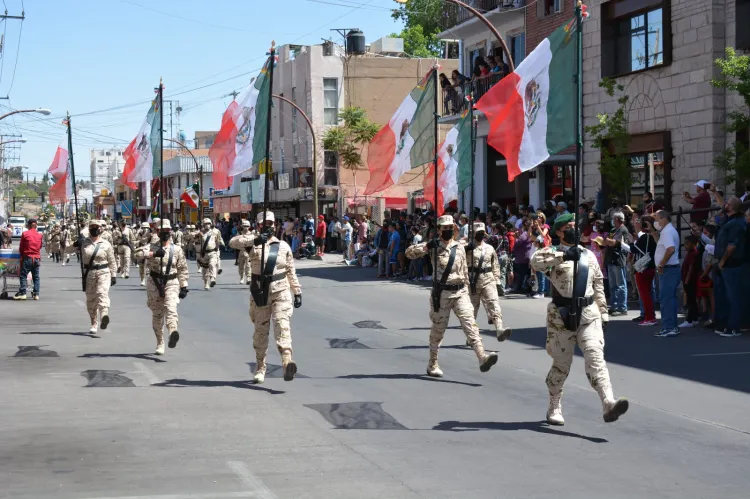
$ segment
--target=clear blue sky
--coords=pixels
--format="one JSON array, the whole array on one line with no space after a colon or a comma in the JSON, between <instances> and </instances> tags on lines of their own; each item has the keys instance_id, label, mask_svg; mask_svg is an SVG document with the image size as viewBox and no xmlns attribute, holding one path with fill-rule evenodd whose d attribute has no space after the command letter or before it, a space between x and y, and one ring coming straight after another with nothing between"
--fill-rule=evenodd
<instances>
[{"instance_id":1,"label":"clear blue sky","mask_svg":"<svg viewBox=\"0 0 750 499\"><path fill-rule=\"evenodd\" d=\"M52 115L18 115L0 122L0 133L20 133L29 141L22 145L20 163L40 178L51 162L57 145L67 140L60 118L68 110L73 116L73 135L78 177L88 179L89 149L126 145L135 135L150 106L146 103L108 112L76 117L76 114L145 101L152 98L160 77L164 79L166 99L177 99L183 107L181 127L191 139L195 130L218 130L221 116L232 97L221 97L245 86L260 67L272 40L281 45L286 43L317 44L324 38L341 39L331 28L361 28L370 42L402 28L390 18L390 11L396 4L389 0L23 0L26 16L23 22L17 64L16 59L21 21L8 19L0 25L5 34L0 89L0 96L10 95L10 101L0 100L0 105L11 105L14 109L43 107L52 109ZM20 14L22 0L4 0L10 15Z\"/></svg>"}]
</instances>

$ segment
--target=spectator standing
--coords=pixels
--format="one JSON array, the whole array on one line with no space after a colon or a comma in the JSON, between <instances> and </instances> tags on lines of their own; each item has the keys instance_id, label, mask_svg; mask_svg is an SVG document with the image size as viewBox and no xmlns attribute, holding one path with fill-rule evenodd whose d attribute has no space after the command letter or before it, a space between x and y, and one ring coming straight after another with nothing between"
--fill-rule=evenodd
<instances>
[{"instance_id":1,"label":"spectator standing","mask_svg":"<svg viewBox=\"0 0 750 499\"><path fill-rule=\"evenodd\" d=\"M641 309L641 314L637 319L640 326L652 326L657 324L655 313L655 292L654 279L656 271L656 266L654 261L657 244L652 235L653 218L645 215L641 220L641 227L642 231L634 245L635 251L632 252L635 262L645 258L648 260L648 264L642 267L634 262L635 277L636 285L638 290Z\"/></svg>"},{"instance_id":2,"label":"spectator standing","mask_svg":"<svg viewBox=\"0 0 750 499\"><path fill-rule=\"evenodd\" d=\"M630 251L629 245L631 241L625 222L625 217L623 213L618 211L614 213L612 218L614 227L609 236L604 242L606 247L605 258L609 282L611 311L610 317L627 315L627 276L626 274L627 256Z\"/></svg>"},{"instance_id":3,"label":"spectator standing","mask_svg":"<svg viewBox=\"0 0 750 499\"><path fill-rule=\"evenodd\" d=\"M534 239L530 233L530 228L528 219L523 219L521 230L519 232L513 248L514 260L514 292L523 294L526 287L526 282L530 275L530 257L532 248L532 244Z\"/></svg>"},{"instance_id":4,"label":"spectator standing","mask_svg":"<svg viewBox=\"0 0 750 499\"><path fill-rule=\"evenodd\" d=\"M388 257L389 234L387 228L388 222L387 220L383 226L378 226L378 229L376 233L374 243L378 253L378 267L377 278L383 278L387 277Z\"/></svg>"},{"instance_id":5,"label":"spectator standing","mask_svg":"<svg viewBox=\"0 0 750 499\"><path fill-rule=\"evenodd\" d=\"M422 280L423 274L423 264L424 262L422 258L417 258L410 261L410 269L409 276L411 280L415 281ZM422 237L419 232L419 228L416 224L411 229L412 236L411 245L421 244L422 240Z\"/></svg>"},{"instance_id":6,"label":"spectator standing","mask_svg":"<svg viewBox=\"0 0 750 499\"><path fill-rule=\"evenodd\" d=\"M316 255L321 257L324 256L326 231L327 227L325 222L324 215L321 214L317 217L319 218L318 223L316 230L315 237L315 243L317 251Z\"/></svg>"},{"instance_id":7,"label":"spectator standing","mask_svg":"<svg viewBox=\"0 0 750 499\"><path fill-rule=\"evenodd\" d=\"M342 222L340 232L343 242L344 261L347 261L351 259L351 247L353 229L349 221L349 217L344 215L343 220L343 224Z\"/></svg>"},{"instance_id":8,"label":"spectator standing","mask_svg":"<svg viewBox=\"0 0 750 499\"><path fill-rule=\"evenodd\" d=\"M700 258L697 247L698 239L692 234L686 237L684 242L685 252L685 256L682 263L681 272L681 276L683 288L686 297L687 309L686 320L677 327L681 328L687 328L692 327L698 322L699 316L697 301L697 285L701 269Z\"/></svg>"},{"instance_id":9,"label":"spectator standing","mask_svg":"<svg viewBox=\"0 0 750 499\"><path fill-rule=\"evenodd\" d=\"M715 314L714 285L712 277L714 268L718 262L714 256L715 246L715 226L711 225L707 225L703 227L701 238L701 242L704 246L704 250L702 256L702 272L698 282L697 297L699 301L703 303L704 313L707 317L703 325L708 328L713 326Z\"/></svg>"},{"instance_id":10,"label":"spectator standing","mask_svg":"<svg viewBox=\"0 0 750 499\"><path fill-rule=\"evenodd\" d=\"M743 306L743 292L747 287L743 280L743 270L745 266L745 240L746 222L742 212L742 204L739 198L731 197L724 207L727 214L727 221L721 226L717 235L714 255L718 260L714 277L714 287L716 307L716 333L724 337L731 337L740 336L744 313Z\"/></svg>"},{"instance_id":11,"label":"spectator standing","mask_svg":"<svg viewBox=\"0 0 750 499\"><path fill-rule=\"evenodd\" d=\"M399 269L398 253L400 244L400 235L396 227L396 223L392 221L389 225L389 239L388 250L389 262L391 270L389 277L392 278L398 277Z\"/></svg>"},{"instance_id":12,"label":"spectator standing","mask_svg":"<svg viewBox=\"0 0 750 499\"><path fill-rule=\"evenodd\" d=\"M42 234L37 231L37 223L36 219L30 219L27 223L28 230L24 231L21 237L19 249L21 261L21 266L19 276L19 290L14 297L15 300L26 300L27 284L27 275L31 272L33 281L32 298L39 301L40 283L40 279L41 251L43 238Z\"/></svg>"},{"instance_id":13,"label":"spectator standing","mask_svg":"<svg viewBox=\"0 0 750 499\"><path fill-rule=\"evenodd\" d=\"M681 276L678 253L680 242L679 234L672 224L670 215L666 210L661 210L656 213L654 227L658 233L658 241L654 258L659 281L659 296L662 324L662 329L654 336L661 337L672 337L680 334L677 324L678 305L677 294Z\"/></svg>"},{"instance_id":14,"label":"spectator standing","mask_svg":"<svg viewBox=\"0 0 750 499\"><path fill-rule=\"evenodd\" d=\"M709 209L711 205L711 195L707 192L711 185L706 181L700 180L694 184L696 188L696 197L691 196L689 192L685 191L683 194L684 200L692 205L692 210L703 210L701 211L693 211L690 215L690 221L702 225L704 224L709 215Z\"/></svg>"}]
</instances>

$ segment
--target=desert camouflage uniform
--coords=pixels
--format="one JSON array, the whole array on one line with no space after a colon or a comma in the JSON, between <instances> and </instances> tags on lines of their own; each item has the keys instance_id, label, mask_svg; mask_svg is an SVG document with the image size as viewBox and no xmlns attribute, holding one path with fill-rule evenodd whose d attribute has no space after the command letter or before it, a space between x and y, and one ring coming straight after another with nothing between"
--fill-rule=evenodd
<instances>
[{"instance_id":1,"label":"desert camouflage uniform","mask_svg":"<svg viewBox=\"0 0 750 499\"><path fill-rule=\"evenodd\" d=\"M139 235L137 243L137 247L140 248L151 244L152 236L150 229L140 228ZM135 260L138 264L139 270L139 276L143 285L145 285L144 281L146 277L146 263L144 258L138 256L138 252L136 250Z\"/></svg>"},{"instance_id":2,"label":"desert camouflage uniform","mask_svg":"<svg viewBox=\"0 0 750 499\"><path fill-rule=\"evenodd\" d=\"M184 242L183 232L178 228L176 231L172 232L172 239L174 244L183 248Z\"/></svg>"},{"instance_id":3,"label":"desert camouflage uniform","mask_svg":"<svg viewBox=\"0 0 750 499\"><path fill-rule=\"evenodd\" d=\"M569 374L577 344L583 353L586 375L592 387L598 394L602 402L605 413L615 405L615 400L603 351L604 345L603 322L608 322L608 309L604 289L602 273L594 254L584 249L582 258L587 258L589 270L585 297L593 297L593 302L580 310L580 322L577 331L570 331L566 327L557 305L549 303L547 309L547 331L546 350L553 360L552 366L546 378L550 399L549 416L558 417L562 425L561 399L563 394L563 386ZM572 298L574 282L573 262L563 260L564 252L552 247L546 247L536 251L531 258L530 265L534 272L542 272L549 278L553 288L553 300L556 293L565 298ZM561 245L560 250L568 249Z\"/></svg>"},{"instance_id":4,"label":"desert camouflage uniform","mask_svg":"<svg viewBox=\"0 0 750 499\"><path fill-rule=\"evenodd\" d=\"M177 306L179 299L180 288L188 286L189 272L184 254L181 247L172 244L164 247L165 257L149 257L161 247L161 241L156 244L149 244L137 248L135 254L136 259L145 261L149 272L146 285L147 297L147 305L152 313L152 327L157 340L157 351L160 347L163 354L164 341L163 328L166 322L166 328L169 334L178 330L178 321ZM167 280L164 287L164 297L161 296L152 276L166 275L168 264L170 268L168 276L176 276ZM173 249L171 266L169 264L170 245Z\"/></svg>"},{"instance_id":5,"label":"desert camouflage uniform","mask_svg":"<svg viewBox=\"0 0 750 499\"><path fill-rule=\"evenodd\" d=\"M205 288L214 287L216 280L220 257L219 248L223 243L220 234L213 229L204 232L200 232L195 245L198 256L197 261L201 271ZM204 244L208 237L208 241L205 247L205 253L202 252Z\"/></svg>"},{"instance_id":6,"label":"desert camouflage uniform","mask_svg":"<svg viewBox=\"0 0 750 499\"><path fill-rule=\"evenodd\" d=\"M256 374L261 373L265 376L270 324L272 318L274 322L274 335L277 348L282 357L282 365L291 361L292 343L290 324L293 311L293 296L301 295L301 287L296 274L293 255L289 245L273 236L269 238L263 251L263 245L254 245L256 236L253 232L234 237L230 243L231 248L243 251L249 248L249 265L252 275L259 276L261 271L261 254L265 257L264 267L268 259L270 243L278 243L279 247L275 268L273 274L287 276L270 283L268 305L261 307L256 305L251 294L250 303L250 318L254 325L253 345L257 359Z\"/></svg>"},{"instance_id":7,"label":"desert camouflage uniform","mask_svg":"<svg viewBox=\"0 0 750 499\"><path fill-rule=\"evenodd\" d=\"M50 232L49 239L48 247L48 251L54 258L56 263L60 261L60 257L62 236L62 232L59 226L55 225Z\"/></svg>"},{"instance_id":8,"label":"desert camouflage uniform","mask_svg":"<svg viewBox=\"0 0 750 499\"><path fill-rule=\"evenodd\" d=\"M129 278L129 271L131 263L132 252L131 247L134 242L133 233L129 226L125 226L122 230L117 229L115 237L115 240L117 244L118 266L119 270L124 278ZM130 246L126 243L129 242Z\"/></svg>"},{"instance_id":9,"label":"desert camouflage uniform","mask_svg":"<svg viewBox=\"0 0 750 499\"><path fill-rule=\"evenodd\" d=\"M48 257L52 258L52 253L50 247L51 233L55 226L48 225L46 229L43 234L43 246L45 249Z\"/></svg>"},{"instance_id":10,"label":"desert camouflage uniform","mask_svg":"<svg viewBox=\"0 0 750 499\"><path fill-rule=\"evenodd\" d=\"M224 248L226 251L226 246L224 242L223 237L220 230L212 226L211 230L217 242L219 242L220 248ZM216 253L217 255L216 276L222 273L221 253L219 248Z\"/></svg>"},{"instance_id":11,"label":"desert camouflage uniform","mask_svg":"<svg viewBox=\"0 0 750 499\"><path fill-rule=\"evenodd\" d=\"M448 325L451 310L455 313L469 342L477 357L483 371L487 370L484 365L494 356L494 360L489 364L490 368L496 361L496 354L486 354L474 317L474 310L469 297L468 288L469 282L465 248L453 239L447 242L440 240L436 249L438 253L438 266L435 279L440 280L447 266L451 251L454 246L458 246L451 272L445 284L449 286L458 286L458 290L443 290L440 297L439 308L437 312L433 309L432 295L429 299L429 317L432 323L429 339L430 354L428 368L428 374L435 376L443 375L438 366L438 352ZM427 242L409 246L406 251L406 257L410 259L421 258L429 254L434 258L433 250L427 250Z\"/></svg>"},{"instance_id":12,"label":"desert camouflage uniform","mask_svg":"<svg viewBox=\"0 0 750 499\"><path fill-rule=\"evenodd\" d=\"M91 322L92 330L97 327L97 312L103 318L109 315L110 300L109 291L112 278L116 276L117 265L113 247L109 242L100 238L95 242L86 236L82 243L82 254L84 265L84 270L87 271L85 292L87 309ZM92 263L91 259L98 244L99 248ZM103 328L107 326L103 324Z\"/></svg>"},{"instance_id":13,"label":"desert camouflage uniform","mask_svg":"<svg viewBox=\"0 0 750 499\"><path fill-rule=\"evenodd\" d=\"M110 243L110 245L113 245L114 239L113 240L113 235L110 228L109 227L103 228L105 227L102 228L101 239L102 239Z\"/></svg>"},{"instance_id":14,"label":"desert camouflage uniform","mask_svg":"<svg viewBox=\"0 0 750 499\"><path fill-rule=\"evenodd\" d=\"M466 255L467 263L476 267L479 271L474 293L469 287L470 299L473 307L475 320L478 313L480 302L482 303L488 316L495 328L498 339L507 339L508 333L504 327L497 287L501 282L501 272L497 256L493 247L483 242L477 244L474 249ZM482 262L482 267L478 269L480 258ZM469 268L469 274L472 275L472 268ZM471 259L473 254L473 263Z\"/></svg>"},{"instance_id":15,"label":"desert camouflage uniform","mask_svg":"<svg viewBox=\"0 0 750 499\"><path fill-rule=\"evenodd\" d=\"M241 233L230 239L229 244L230 248L239 250L238 259L238 271L240 278L240 285L250 281L251 277L251 269L249 263L250 254L248 249L237 247L233 241L236 241L239 237L248 236L252 237L254 240L257 235L254 231L246 228L243 228Z\"/></svg>"}]
</instances>

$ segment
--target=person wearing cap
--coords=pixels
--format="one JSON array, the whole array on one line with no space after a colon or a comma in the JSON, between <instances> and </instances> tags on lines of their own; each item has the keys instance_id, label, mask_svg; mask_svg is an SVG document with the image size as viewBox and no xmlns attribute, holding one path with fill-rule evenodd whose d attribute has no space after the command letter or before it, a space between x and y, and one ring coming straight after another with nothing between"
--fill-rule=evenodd
<instances>
[{"instance_id":1,"label":"person wearing cap","mask_svg":"<svg viewBox=\"0 0 750 499\"><path fill-rule=\"evenodd\" d=\"M120 229L114 233L115 238L115 242L117 246L118 271L123 278L128 279L134 240L133 230L126 224L124 220L120 220Z\"/></svg>"},{"instance_id":2,"label":"person wearing cap","mask_svg":"<svg viewBox=\"0 0 750 499\"><path fill-rule=\"evenodd\" d=\"M236 249L238 252L238 270L240 277L240 284L246 284L250 279L250 265L248 265L249 253L245 248L238 248L236 242L237 238L244 235L250 235L255 237L254 233L251 229L251 225L249 220L243 218L240 228L240 232L231 239L230 239L229 244L230 248Z\"/></svg>"},{"instance_id":3,"label":"person wearing cap","mask_svg":"<svg viewBox=\"0 0 750 499\"><path fill-rule=\"evenodd\" d=\"M353 229L349 221L349 217L344 215L343 221L339 230L343 244L343 258L345 262L350 260L352 252L351 250Z\"/></svg>"},{"instance_id":4,"label":"person wearing cap","mask_svg":"<svg viewBox=\"0 0 750 499\"><path fill-rule=\"evenodd\" d=\"M470 300L473 307L474 319L476 320L481 300L489 319L495 328L498 341L505 341L512 333L511 329L504 327L499 297L502 290L500 277L500 268L494 248L483 241L486 235L485 223L475 221L473 225L474 235L474 241L469 242L466 246L468 266Z\"/></svg>"},{"instance_id":5,"label":"person wearing cap","mask_svg":"<svg viewBox=\"0 0 750 499\"><path fill-rule=\"evenodd\" d=\"M176 229L172 231L172 235L173 243L178 246L183 247L184 243L184 236L183 232L178 224L176 224L175 228Z\"/></svg>"},{"instance_id":6,"label":"person wearing cap","mask_svg":"<svg viewBox=\"0 0 750 499\"><path fill-rule=\"evenodd\" d=\"M110 304L109 291L111 286L116 284L117 263L113 245L102 237L105 224L103 220L91 219L88 224L87 237L83 237L75 242L74 246L81 251L83 262L83 285L86 298L86 306L90 320L90 326L89 333L96 334L99 326L104 331L110 322L109 312Z\"/></svg>"},{"instance_id":7,"label":"person wearing cap","mask_svg":"<svg viewBox=\"0 0 750 499\"><path fill-rule=\"evenodd\" d=\"M607 269L611 306L610 316L624 316L628 314L627 299L628 295L627 258L631 251L632 239L625 223L625 216L623 212L618 211L612 214L613 228L607 238L604 239L605 251L605 262Z\"/></svg>"},{"instance_id":8,"label":"person wearing cap","mask_svg":"<svg viewBox=\"0 0 750 499\"><path fill-rule=\"evenodd\" d=\"M198 254L197 262L200 267L204 284L204 289L206 290L215 287L220 257L219 255L220 247L224 245L223 240L219 231L213 228L210 218L204 218L202 222L202 229L197 242Z\"/></svg>"},{"instance_id":9,"label":"person wearing cap","mask_svg":"<svg viewBox=\"0 0 750 499\"><path fill-rule=\"evenodd\" d=\"M317 256L321 257L324 255L326 232L327 226L324 215L320 214L318 218L317 226L315 232L315 243L317 247Z\"/></svg>"},{"instance_id":10,"label":"person wearing cap","mask_svg":"<svg viewBox=\"0 0 750 499\"><path fill-rule=\"evenodd\" d=\"M709 215L709 209L711 206L711 197L708 191L710 188L710 183L704 180L699 180L694 185L696 190L696 194L694 197L687 191L683 192L683 197L686 202L692 205L691 207L694 211L690 213L690 221L700 225L704 225Z\"/></svg>"},{"instance_id":11,"label":"person wearing cap","mask_svg":"<svg viewBox=\"0 0 750 499\"><path fill-rule=\"evenodd\" d=\"M112 228L110 224L103 220L99 220L102 224L101 228L101 233L100 235L101 239L110 243L112 246L114 241L112 232Z\"/></svg>"},{"instance_id":12,"label":"person wearing cap","mask_svg":"<svg viewBox=\"0 0 750 499\"><path fill-rule=\"evenodd\" d=\"M440 238L413 245L406 249L406 258L415 259L429 255L432 262L437 251L438 268L433 269L433 287L430 299L430 311L429 316L432 323L429 339L429 356L427 375L433 377L443 377L443 372L438 365L438 354L449 320L451 310L456 315L468 340L478 359L481 372L487 372L498 360L497 354L493 352L486 353L474 317L474 311L467 287L469 280L466 251L463 246L454 240L455 228L453 217L445 214L438 219L438 232Z\"/></svg>"},{"instance_id":13,"label":"person wearing cap","mask_svg":"<svg viewBox=\"0 0 750 499\"><path fill-rule=\"evenodd\" d=\"M183 232L183 243L182 247L186 257L186 259L190 259L192 252L193 248L193 244L192 225L187 223Z\"/></svg>"},{"instance_id":14,"label":"person wearing cap","mask_svg":"<svg viewBox=\"0 0 750 499\"><path fill-rule=\"evenodd\" d=\"M567 213L558 216L552 228L562 243L556 248L547 247L536 250L531 259L531 267L536 271L545 273L552 283L552 299L547 308L547 331L546 350L553 360L552 366L546 378L549 395L549 405L546 418L548 423L554 425L564 425L561 403L564 383L568 377L577 345L583 353L586 375L592 387L598 394L602 402L604 422L614 422L628 410L629 404L626 399L615 399L604 355L604 330L609 319L601 269L593 253L575 244L575 232L574 215ZM570 316L575 283L574 261L579 261L578 272L586 272L585 292L578 299L578 317Z\"/></svg>"},{"instance_id":15,"label":"person wearing cap","mask_svg":"<svg viewBox=\"0 0 750 499\"><path fill-rule=\"evenodd\" d=\"M27 221L27 230L22 233L19 246L20 260L19 283L19 290L14 297L15 300L26 300L27 276L31 272L33 285L32 292L32 296L34 300L39 300L40 282L41 252L43 241L43 235L37 231L37 220L32 218Z\"/></svg>"},{"instance_id":16,"label":"person wearing cap","mask_svg":"<svg viewBox=\"0 0 750 499\"><path fill-rule=\"evenodd\" d=\"M150 225L150 244L159 244L159 232L161 225L161 219L158 217L154 217Z\"/></svg>"},{"instance_id":17,"label":"person wearing cap","mask_svg":"<svg viewBox=\"0 0 750 499\"><path fill-rule=\"evenodd\" d=\"M48 250L52 257L55 263L59 263L61 259L61 251L62 231L60 225L54 223L49 233Z\"/></svg>"},{"instance_id":18,"label":"person wearing cap","mask_svg":"<svg viewBox=\"0 0 750 499\"><path fill-rule=\"evenodd\" d=\"M165 354L165 346L163 330L165 325L169 334L168 347L175 348L179 339L177 305L181 299L186 299L188 292L189 270L182 248L172 243L171 224L169 220L162 220L158 225L157 243L150 243L140 247L136 251L136 259L145 261L148 267L148 276L146 288L147 294L147 305L152 314L152 326L157 342L155 354L160 355Z\"/></svg>"},{"instance_id":19,"label":"person wearing cap","mask_svg":"<svg viewBox=\"0 0 750 499\"><path fill-rule=\"evenodd\" d=\"M272 318L274 323L274 335L277 348L281 355L284 381L292 381L297 371L297 366L292 357L291 318L294 309L302 306L302 290L296 274L293 254L289 245L275 236L274 230L275 218L273 212L267 211L258 214L257 218L260 234L249 232L237 236L230 241L230 247L243 251L248 251L251 270L251 284L250 317L254 327L253 345L256 355L256 366L253 381L257 383L263 383L265 378L270 325ZM260 262L264 261L262 270Z\"/></svg>"},{"instance_id":20,"label":"person wearing cap","mask_svg":"<svg viewBox=\"0 0 750 499\"><path fill-rule=\"evenodd\" d=\"M137 243L138 248L150 245L152 240L152 229L148 222L142 222ZM134 259L138 263L139 271L139 275L141 280L140 285L146 287L146 263L144 258L135 257Z\"/></svg>"}]
</instances>

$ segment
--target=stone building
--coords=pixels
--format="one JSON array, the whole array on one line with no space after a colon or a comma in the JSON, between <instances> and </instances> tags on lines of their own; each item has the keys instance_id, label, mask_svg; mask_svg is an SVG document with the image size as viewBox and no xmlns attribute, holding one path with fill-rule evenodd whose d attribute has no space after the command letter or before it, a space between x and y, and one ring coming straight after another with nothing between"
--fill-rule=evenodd
<instances>
[{"instance_id":1,"label":"stone building","mask_svg":"<svg viewBox=\"0 0 750 499\"><path fill-rule=\"evenodd\" d=\"M617 101L598 86L603 77L615 78L623 86L628 97L628 127L633 184L623 201L639 206L643 192L650 191L674 209L689 206L681 199L684 191L695 192L693 185L697 180L708 180L724 187L720 172L713 166L714 158L736 140L747 140L747 137L730 137L724 129L728 112L742 105L739 96L711 86L711 79L720 75L714 61L724 55L725 47L750 50L750 37L746 27L743 33L738 29L741 20L750 21L750 0L590 0L587 5L591 16L584 22L583 47L583 103L584 125L596 123L598 114L615 112ZM607 203L614 194L599 172L600 154L587 139L584 145L584 197L592 200L601 188Z\"/></svg>"}]
</instances>

